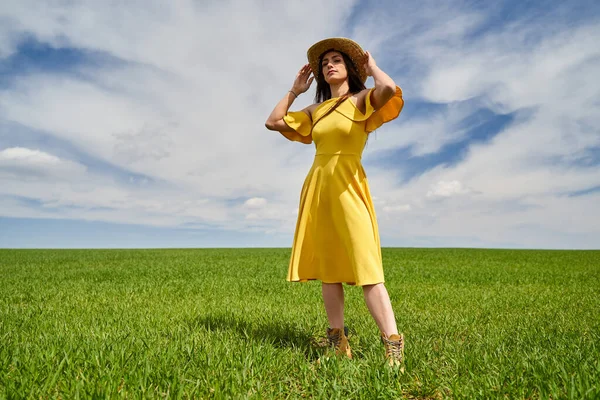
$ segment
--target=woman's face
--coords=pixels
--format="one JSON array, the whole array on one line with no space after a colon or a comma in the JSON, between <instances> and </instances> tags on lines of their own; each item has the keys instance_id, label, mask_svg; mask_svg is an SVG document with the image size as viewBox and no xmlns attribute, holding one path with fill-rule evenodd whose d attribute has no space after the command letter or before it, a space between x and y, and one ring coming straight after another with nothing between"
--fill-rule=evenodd
<instances>
[{"instance_id":1,"label":"woman's face","mask_svg":"<svg viewBox=\"0 0 600 400\"><path fill-rule=\"evenodd\" d=\"M342 82L347 79L348 75L345 63L341 53L334 51L330 51L323 56L321 66L323 75L327 83L332 84L338 83Z\"/></svg>"}]
</instances>

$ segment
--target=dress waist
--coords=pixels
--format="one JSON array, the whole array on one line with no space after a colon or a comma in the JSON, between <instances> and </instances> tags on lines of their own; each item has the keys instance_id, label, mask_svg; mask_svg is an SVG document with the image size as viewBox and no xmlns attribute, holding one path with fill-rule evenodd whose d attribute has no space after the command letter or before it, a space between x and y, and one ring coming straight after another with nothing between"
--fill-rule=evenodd
<instances>
[{"instance_id":1,"label":"dress waist","mask_svg":"<svg viewBox=\"0 0 600 400\"><path fill-rule=\"evenodd\" d=\"M341 156L345 156L356 157L361 158L362 155L361 154L353 153L331 153L317 152L315 155L315 157L328 157Z\"/></svg>"}]
</instances>

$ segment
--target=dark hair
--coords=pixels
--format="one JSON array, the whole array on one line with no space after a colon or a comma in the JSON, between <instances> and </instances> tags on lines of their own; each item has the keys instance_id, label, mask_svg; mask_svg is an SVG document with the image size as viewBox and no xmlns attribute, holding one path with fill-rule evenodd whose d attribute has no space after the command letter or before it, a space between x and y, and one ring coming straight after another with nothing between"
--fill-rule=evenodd
<instances>
[{"instance_id":1,"label":"dark hair","mask_svg":"<svg viewBox=\"0 0 600 400\"><path fill-rule=\"evenodd\" d=\"M320 55L318 64L319 66L316 77L317 85L315 97L315 103L319 103L331 99L332 97L330 85L326 81L322 71L322 64L324 56L329 52L334 51L338 52L341 54L345 64L348 76L349 91L338 100L335 105L328 111L326 115L330 113L349 97L354 94L366 89L365 85L361 79L355 64L349 56L343 52L335 49L328 49Z\"/></svg>"}]
</instances>

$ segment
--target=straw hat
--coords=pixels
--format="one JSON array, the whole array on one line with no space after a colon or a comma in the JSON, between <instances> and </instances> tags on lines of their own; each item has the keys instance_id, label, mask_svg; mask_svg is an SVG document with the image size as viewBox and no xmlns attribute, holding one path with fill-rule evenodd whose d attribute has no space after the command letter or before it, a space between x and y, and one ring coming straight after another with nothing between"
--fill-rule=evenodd
<instances>
[{"instance_id":1,"label":"straw hat","mask_svg":"<svg viewBox=\"0 0 600 400\"><path fill-rule=\"evenodd\" d=\"M347 54L353 62L357 69L360 77L364 84L367 79L367 73L364 64L365 53L358 43L355 42L350 39L341 37L335 37L322 40L314 44L308 49L307 54L308 60L314 75L320 72L319 58L325 51L333 49Z\"/></svg>"}]
</instances>

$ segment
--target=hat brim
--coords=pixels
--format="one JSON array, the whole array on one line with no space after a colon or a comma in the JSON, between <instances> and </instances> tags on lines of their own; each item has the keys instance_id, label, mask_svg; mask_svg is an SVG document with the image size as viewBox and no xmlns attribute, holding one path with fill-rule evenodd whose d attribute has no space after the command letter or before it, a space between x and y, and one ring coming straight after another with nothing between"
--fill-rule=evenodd
<instances>
[{"instance_id":1,"label":"hat brim","mask_svg":"<svg viewBox=\"0 0 600 400\"><path fill-rule=\"evenodd\" d=\"M364 63L365 53L358 43L355 42L350 39L341 37L335 37L322 40L312 45L307 52L307 57L312 70L316 76L320 71L319 58L323 53L329 50L336 50L344 53L350 57L356 67L363 84L367 79L367 74Z\"/></svg>"}]
</instances>

